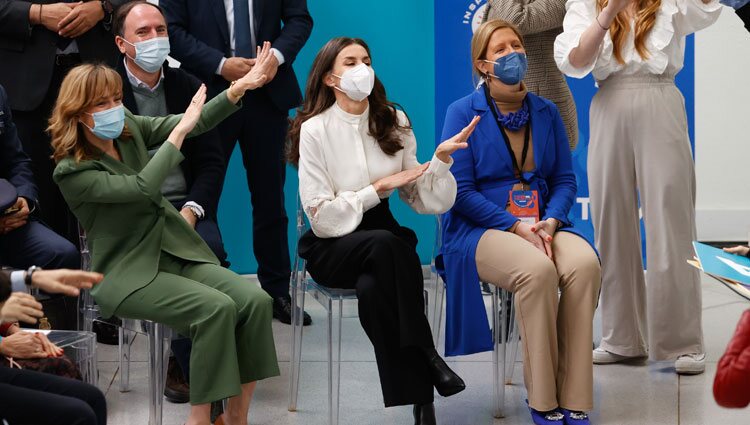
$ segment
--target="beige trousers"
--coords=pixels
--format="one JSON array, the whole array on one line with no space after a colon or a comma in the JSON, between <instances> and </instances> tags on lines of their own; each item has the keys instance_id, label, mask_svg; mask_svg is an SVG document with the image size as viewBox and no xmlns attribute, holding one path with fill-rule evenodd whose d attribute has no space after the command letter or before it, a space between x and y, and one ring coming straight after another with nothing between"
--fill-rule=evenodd
<instances>
[{"instance_id":1,"label":"beige trousers","mask_svg":"<svg viewBox=\"0 0 750 425\"><path fill-rule=\"evenodd\" d=\"M588 155L588 167L591 214L602 263L602 293L601 298L603 339L600 347L614 353L627 356L643 356L649 354L653 360L670 360L684 354L704 352L701 322L701 291L698 271L685 262L694 256L691 243L696 237L695 214L695 176L689 141L684 99L670 76L645 76L612 77L600 83L600 89L593 100L590 111L591 134ZM645 223L647 254L647 274L644 280L638 208L639 198Z\"/></svg>"},{"instance_id":2,"label":"beige trousers","mask_svg":"<svg viewBox=\"0 0 750 425\"><path fill-rule=\"evenodd\" d=\"M592 324L600 287L600 267L596 254L586 241L578 236L567 232L558 232L553 239L554 262L531 244L515 234L491 229L484 233L477 246L476 261L479 275L481 280L501 287L514 293L516 316L520 326L523 351L524 379L530 406L538 411L547 411L559 407L581 411L591 411L593 406Z\"/></svg>"}]
</instances>

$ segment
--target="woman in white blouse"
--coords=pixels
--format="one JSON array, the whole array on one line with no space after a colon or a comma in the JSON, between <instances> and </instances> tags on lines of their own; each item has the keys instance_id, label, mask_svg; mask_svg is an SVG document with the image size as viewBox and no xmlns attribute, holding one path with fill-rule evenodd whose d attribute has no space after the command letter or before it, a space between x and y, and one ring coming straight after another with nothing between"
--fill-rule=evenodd
<instances>
[{"instance_id":1,"label":"woman in white blouse","mask_svg":"<svg viewBox=\"0 0 750 425\"><path fill-rule=\"evenodd\" d=\"M443 396L449 396L465 389L464 381L449 368L435 350L424 309L422 266L416 251L417 237L413 231L399 225L388 208L388 197L397 189L402 200L420 214L441 214L452 206L456 196L456 182L450 171L452 153L468 146L466 141L476 125L478 118L456 135L440 144L430 162L421 165L417 159L417 143L407 115L386 98L385 89L372 68L369 49L363 40L340 37L331 40L318 52L308 78L304 103L290 129L290 161L299 165L300 198L312 228L299 240L299 255L306 259L309 272L320 284L337 288L356 288L359 301L359 319L374 347L385 406L414 405L415 424L434 424L433 387Z\"/></svg>"},{"instance_id":2,"label":"woman in white blouse","mask_svg":"<svg viewBox=\"0 0 750 425\"><path fill-rule=\"evenodd\" d=\"M695 239L695 179L683 96L674 84L674 77L682 69L686 36L713 23L720 15L720 4L713 0L569 0L562 33L555 41L555 58L560 69L569 76L580 78L592 72L600 89L591 103L590 118L591 131L588 159L591 214L602 262L602 306L603 340L593 354L594 363L607 364L650 355L652 360L675 360L676 373L697 374L706 370L701 323L701 294L699 274L684 261L693 256L691 241ZM642 265L638 207L639 199L646 227L648 282L646 287Z\"/></svg>"},{"instance_id":3,"label":"woman in white blouse","mask_svg":"<svg viewBox=\"0 0 750 425\"><path fill-rule=\"evenodd\" d=\"M337 288L357 288L360 320L375 349L385 406L414 405L415 423L434 425L433 388L446 397L465 389L464 382L445 363L435 350L428 322L424 314L423 279L420 260L416 251L417 237L413 231L399 225L390 212L387 199L397 189L402 200L421 214L437 214L445 212L454 204L457 185L449 169L453 161L450 155L458 149L467 147L466 140L476 125L477 119L458 134L439 145L430 163L420 164L416 157L416 141L407 115L386 99L385 89L372 70L369 48L363 40L342 37L330 40L317 54L307 84L305 100L290 128L290 161L298 165L301 200L312 229L299 240L299 255L307 260L309 273L321 284Z\"/></svg>"}]
</instances>

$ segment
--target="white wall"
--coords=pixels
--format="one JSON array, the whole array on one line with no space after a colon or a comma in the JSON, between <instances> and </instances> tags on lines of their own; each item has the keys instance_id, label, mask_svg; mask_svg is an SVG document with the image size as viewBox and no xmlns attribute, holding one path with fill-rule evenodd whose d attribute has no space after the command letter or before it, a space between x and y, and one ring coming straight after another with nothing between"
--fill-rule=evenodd
<instances>
[{"instance_id":1,"label":"white wall","mask_svg":"<svg viewBox=\"0 0 750 425\"><path fill-rule=\"evenodd\" d=\"M696 35L695 52L696 91L695 108L696 132L697 222L699 239L709 241L747 241L750 230L750 132L750 34L730 8L726 7L717 23Z\"/></svg>"}]
</instances>

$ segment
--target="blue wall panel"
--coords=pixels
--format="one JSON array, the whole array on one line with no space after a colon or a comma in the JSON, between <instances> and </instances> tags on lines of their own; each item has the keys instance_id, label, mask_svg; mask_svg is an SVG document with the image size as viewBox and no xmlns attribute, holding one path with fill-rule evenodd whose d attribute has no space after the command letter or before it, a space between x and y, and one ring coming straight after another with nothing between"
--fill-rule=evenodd
<instances>
[{"instance_id":1,"label":"blue wall panel","mask_svg":"<svg viewBox=\"0 0 750 425\"><path fill-rule=\"evenodd\" d=\"M308 6L315 22L312 36L298 57L294 66L300 81L300 86L304 87L309 69L316 53L330 38L341 36L359 37L365 39L371 47L375 71L386 87L390 99L402 105L412 119L419 146L418 153L420 161L429 161L434 150L434 38L433 1L412 1L384 0L369 2L339 2L310 0ZM257 266L252 249L252 228L250 202L239 150L237 149L232 158L220 204L219 218L223 237L233 270L242 273L255 273ZM432 217L419 216L399 201L392 200L392 206L401 224L413 228L420 238L419 252L423 262L429 262L434 241L434 221ZM296 169L288 167L286 188L286 207L290 218L295 216L297 185ZM290 219L289 232L290 250L294 247L295 231Z\"/></svg>"}]
</instances>

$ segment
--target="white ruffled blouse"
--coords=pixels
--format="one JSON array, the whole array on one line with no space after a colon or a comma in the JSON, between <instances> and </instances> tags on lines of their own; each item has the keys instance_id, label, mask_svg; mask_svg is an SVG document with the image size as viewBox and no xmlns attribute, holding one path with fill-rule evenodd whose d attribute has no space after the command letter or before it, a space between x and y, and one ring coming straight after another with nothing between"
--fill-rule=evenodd
<instances>
[{"instance_id":1,"label":"white ruffled blouse","mask_svg":"<svg viewBox=\"0 0 750 425\"><path fill-rule=\"evenodd\" d=\"M718 0L705 4L700 0L663 0L652 29L646 40L646 46L651 55L645 61L635 49L633 31L630 31L622 48L622 55L626 64L620 64L613 55L613 43L609 33L605 36L595 60L588 67L576 68L570 64L569 57L572 50L578 46L582 35L595 21L597 14L596 0L568 0L566 7L567 11L563 23L564 31L556 38L554 50L555 59L560 70L567 75L576 78L582 78L592 71L596 81L602 81L614 74L629 75L634 74L675 75L682 69L684 62L685 36L709 26L717 20L721 12L721 5Z\"/></svg>"},{"instance_id":2,"label":"white ruffled blouse","mask_svg":"<svg viewBox=\"0 0 750 425\"><path fill-rule=\"evenodd\" d=\"M380 198L372 184L380 179L420 165L416 157L416 140L412 129L403 131L401 141L404 148L392 156L385 154L376 141L369 133L369 108L361 115L350 115L335 104L322 113L309 119L302 124L300 134L299 182L301 202L315 235L322 238L341 237L354 231L362 221L363 214L380 203ZM399 197L418 213L429 214L440 214L446 212L454 203L457 190L456 182L450 171L451 162L446 164L433 156L427 171L414 182L399 189ZM406 115L398 110L399 122L403 125L409 123ZM382 198L388 198L394 191L388 191Z\"/></svg>"}]
</instances>

